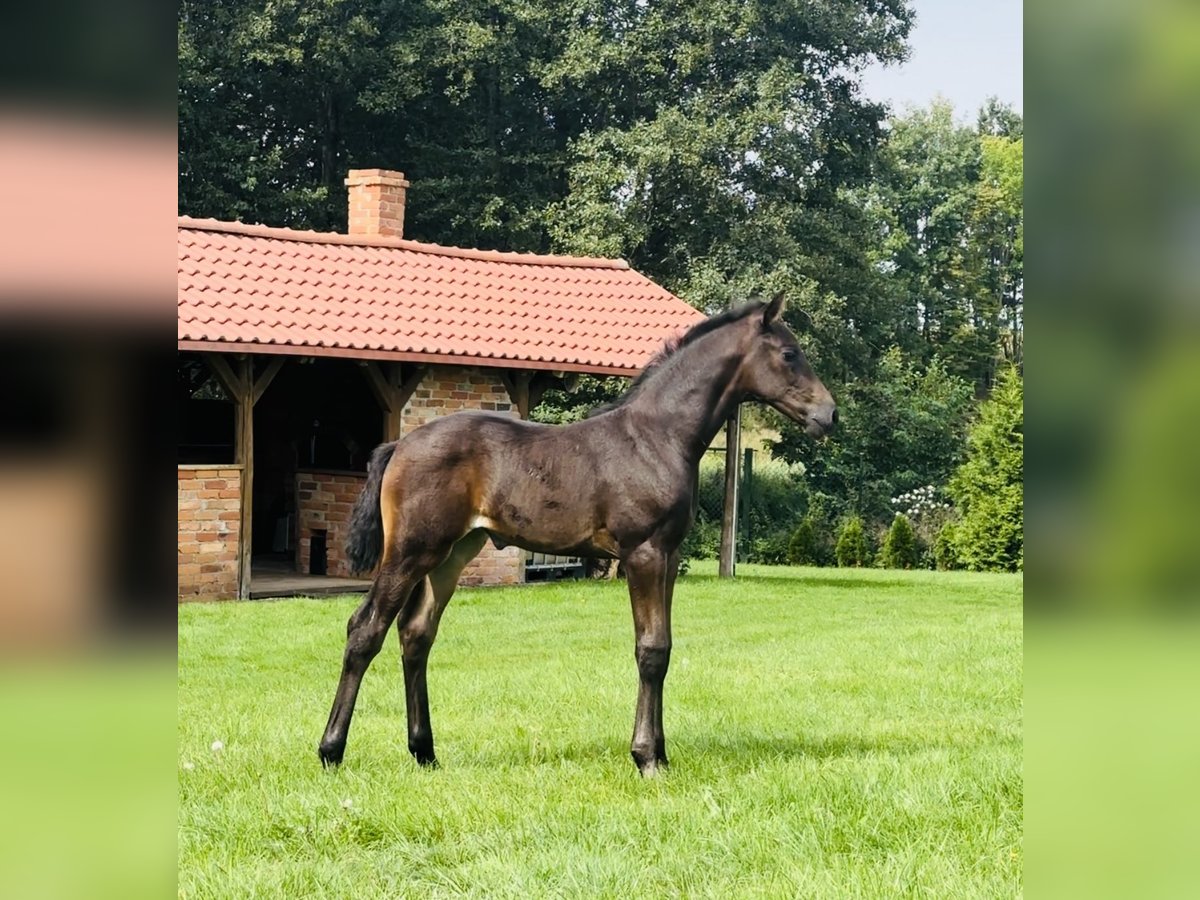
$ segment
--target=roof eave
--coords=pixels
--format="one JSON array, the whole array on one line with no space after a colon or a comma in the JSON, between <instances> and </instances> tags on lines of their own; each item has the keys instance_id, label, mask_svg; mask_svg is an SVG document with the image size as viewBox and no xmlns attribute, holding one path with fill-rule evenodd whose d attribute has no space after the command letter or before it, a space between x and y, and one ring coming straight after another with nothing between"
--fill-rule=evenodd
<instances>
[{"instance_id":1,"label":"roof eave","mask_svg":"<svg viewBox=\"0 0 1200 900\"><path fill-rule=\"evenodd\" d=\"M179 350L197 352L242 353L304 357L316 357L420 363L432 365L449 365L575 373L631 377L639 373L640 367L602 365L590 363L474 356L462 354L444 354L352 348L271 344L247 342L194 340L179 339L177 345Z\"/></svg>"}]
</instances>

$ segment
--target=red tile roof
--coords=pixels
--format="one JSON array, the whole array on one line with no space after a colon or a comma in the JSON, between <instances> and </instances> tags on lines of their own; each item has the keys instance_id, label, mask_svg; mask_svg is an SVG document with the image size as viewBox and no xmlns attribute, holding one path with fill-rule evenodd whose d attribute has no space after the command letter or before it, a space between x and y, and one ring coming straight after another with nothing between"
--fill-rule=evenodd
<instances>
[{"instance_id":1,"label":"red tile roof","mask_svg":"<svg viewBox=\"0 0 1200 900\"><path fill-rule=\"evenodd\" d=\"M182 349L251 349L257 352L295 353L629 374L643 367L667 338L703 319L702 314L621 261L471 250L390 238L310 232L181 217L178 224L178 340Z\"/></svg>"}]
</instances>

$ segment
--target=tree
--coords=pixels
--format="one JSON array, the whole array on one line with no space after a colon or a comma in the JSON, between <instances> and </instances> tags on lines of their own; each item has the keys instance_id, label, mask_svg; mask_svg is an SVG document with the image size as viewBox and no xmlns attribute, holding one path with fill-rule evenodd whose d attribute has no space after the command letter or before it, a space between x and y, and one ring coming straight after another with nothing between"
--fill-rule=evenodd
<instances>
[{"instance_id":1,"label":"tree","mask_svg":"<svg viewBox=\"0 0 1200 900\"><path fill-rule=\"evenodd\" d=\"M811 517L804 517L794 530L789 541L787 555L788 562L792 565L805 565L810 566L822 564L824 556L817 538L816 527Z\"/></svg>"},{"instance_id":2,"label":"tree","mask_svg":"<svg viewBox=\"0 0 1200 900\"><path fill-rule=\"evenodd\" d=\"M975 257L973 261L979 270L980 300L987 299L987 308L996 319L999 342L998 355L1010 364L1021 364L1023 352L1023 138L985 134L980 138L981 168L971 215L971 244Z\"/></svg>"},{"instance_id":3,"label":"tree","mask_svg":"<svg viewBox=\"0 0 1200 900\"><path fill-rule=\"evenodd\" d=\"M817 6L792 0L767 5L688 0L667 5L590 0L467 1L299 0L185 0L180 11L180 212L303 227L342 228L346 218L341 179L350 166L402 167L412 182L405 229L415 238L500 249L618 255L711 311L777 277L801 290L855 304L862 273L846 269L842 256L862 253L852 227L855 209L839 191L870 180L885 110L861 97L857 72L870 62L902 60L913 15L905 0L858 0Z\"/></svg>"},{"instance_id":4,"label":"tree","mask_svg":"<svg viewBox=\"0 0 1200 900\"><path fill-rule=\"evenodd\" d=\"M866 201L876 213L884 252L879 262L892 273L890 287L913 327L901 329L898 344L921 361L940 356L951 372L974 382L980 397L989 390L998 361L1019 361L1023 320L1022 122L1018 113L992 99L980 111L976 127L955 122L953 106L943 100L893 119L881 157L880 178Z\"/></svg>"},{"instance_id":5,"label":"tree","mask_svg":"<svg viewBox=\"0 0 1200 900\"><path fill-rule=\"evenodd\" d=\"M902 514L896 514L885 538L881 553L883 565L888 568L901 569L912 569L918 565L919 556L915 532L910 521Z\"/></svg>"},{"instance_id":6,"label":"tree","mask_svg":"<svg viewBox=\"0 0 1200 900\"><path fill-rule=\"evenodd\" d=\"M537 406L531 410L530 418L534 421L550 424L563 424L580 420L593 410L619 398L630 387L630 380L621 376L603 377L580 375L572 390L548 389Z\"/></svg>"},{"instance_id":7,"label":"tree","mask_svg":"<svg viewBox=\"0 0 1200 900\"><path fill-rule=\"evenodd\" d=\"M868 565L870 560L870 552L861 517L851 516L845 522L838 538L835 551L838 567L862 567Z\"/></svg>"},{"instance_id":8,"label":"tree","mask_svg":"<svg viewBox=\"0 0 1200 900\"><path fill-rule=\"evenodd\" d=\"M803 462L806 468L805 479L813 506L824 520L831 523L851 510L878 524L888 523L892 515L891 498L914 487L943 483L963 460L963 446L971 407L972 389L964 380L952 375L936 360L924 369L906 361L897 348L884 355L874 378L853 381L835 395L839 405L839 425L829 437L818 443L790 424L774 447L775 452L791 462Z\"/></svg>"},{"instance_id":9,"label":"tree","mask_svg":"<svg viewBox=\"0 0 1200 900\"><path fill-rule=\"evenodd\" d=\"M967 459L955 473L947 488L962 512L962 519L955 524L952 535L958 561L971 570L1023 570L1023 382L1016 369L1010 368L1002 373L991 398L980 406L978 420L969 433Z\"/></svg>"},{"instance_id":10,"label":"tree","mask_svg":"<svg viewBox=\"0 0 1200 900\"><path fill-rule=\"evenodd\" d=\"M974 398L989 393L997 363L1020 361L1023 328L1021 118L1009 108L989 100L975 127L955 122L952 106L943 102L893 118L878 157L878 178L866 186L849 186L841 192L856 213L845 235L861 244L859 261L842 256L862 298L852 304L816 291L806 308L802 342L815 341L814 367L834 392L840 407L840 429L819 448L791 423L783 423L776 453L805 465L815 516L831 523L852 510L878 526L891 522L887 498L921 485L943 485L964 457L966 429Z\"/></svg>"}]
</instances>

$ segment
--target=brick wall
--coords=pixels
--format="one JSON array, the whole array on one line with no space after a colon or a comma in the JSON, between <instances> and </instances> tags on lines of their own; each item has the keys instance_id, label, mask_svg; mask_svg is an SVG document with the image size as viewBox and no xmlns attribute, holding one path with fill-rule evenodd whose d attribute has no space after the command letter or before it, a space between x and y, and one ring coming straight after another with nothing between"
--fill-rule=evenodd
<instances>
[{"instance_id":1,"label":"brick wall","mask_svg":"<svg viewBox=\"0 0 1200 900\"><path fill-rule=\"evenodd\" d=\"M296 543L296 572L308 575L310 570L311 546L314 532L322 530L326 531L326 574L335 577L353 577L347 561L344 547L352 508L365 482L365 474L316 470L297 472L296 479L297 538Z\"/></svg>"},{"instance_id":2,"label":"brick wall","mask_svg":"<svg viewBox=\"0 0 1200 900\"><path fill-rule=\"evenodd\" d=\"M484 370L465 367L433 366L417 388L404 410L402 418L402 430L404 434L442 414L463 410L487 410L516 416L506 389L494 375Z\"/></svg>"},{"instance_id":3,"label":"brick wall","mask_svg":"<svg viewBox=\"0 0 1200 900\"><path fill-rule=\"evenodd\" d=\"M179 466L178 472L178 601L226 599L236 598L238 585L238 551L241 505L241 468L226 464L222 466Z\"/></svg>"}]
</instances>

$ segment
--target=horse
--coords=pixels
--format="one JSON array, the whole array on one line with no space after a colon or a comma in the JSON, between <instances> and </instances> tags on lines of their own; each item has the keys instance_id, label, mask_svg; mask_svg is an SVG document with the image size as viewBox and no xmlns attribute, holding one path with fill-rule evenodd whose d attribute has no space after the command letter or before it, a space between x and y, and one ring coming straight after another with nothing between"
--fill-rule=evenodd
<instances>
[{"instance_id":1,"label":"horse","mask_svg":"<svg viewBox=\"0 0 1200 900\"><path fill-rule=\"evenodd\" d=\"M700 322L661 350L618 401L573 424L545 425L482 412L462 412L439 418L372 452L363 490L352 511L346 551L356 571L379 569L365 598L349 619L340 680L318 752L324 766L341 764L360 683L395 620L400 637L407 709L408 749L419 765L436 766L426 682L427 659L461 572L487 542L556 554L619 559L624 564L635 627L635 659L640 681L630 755L644 777L667 767L662 691L671 653L671 609L681 544L693 522L699 461L717 432L743 401L763 402L820 437L838 421L834 398L814 373L793 334L782 321L783 299L752 302Z\"/></svg>"}]
</instances>

